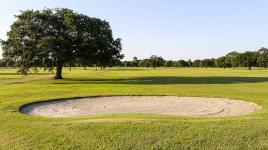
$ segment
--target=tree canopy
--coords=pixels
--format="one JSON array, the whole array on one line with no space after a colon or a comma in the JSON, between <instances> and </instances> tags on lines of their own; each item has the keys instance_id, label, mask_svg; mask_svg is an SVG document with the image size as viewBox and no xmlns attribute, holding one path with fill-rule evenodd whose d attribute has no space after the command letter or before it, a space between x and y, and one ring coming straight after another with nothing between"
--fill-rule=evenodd
<instances>
[{"instance_id":1,"label":"tree canopy","mask_svg":"<svg viewBox=\"0 0 268 150\"><path fill-rule=\"evenodd\" d=\"M56 66L56 79L62 79L62 66L70 66L76 63L83 65L95 64L99 66L104 67L117 60L118 60L124 57L121 53L121 39L113 39L112 31L108 22L96 18L92 18L82 14L77 13L69 9L62 8L60 9L56 9L32 10L21 11L19 15L16 16L16 21L11 25L11 29L7 34L7 40L1 41L3 52L3 58L8 65L19 67L19 72L26 74L31 67L38 67L51 70Z\"/></svg>"},{"instance_id":2,"label":"tree canopy","mask_svg":"<svg viewBox=\"0 0 268 150\"><path fill-rule=\"evenodd\" d=\"M153 67L155 70L155 68L163 65L164 63L164 59L162 57L154 55L153 55L149 58L150 66Z\"/></svg>"}]
</instances>

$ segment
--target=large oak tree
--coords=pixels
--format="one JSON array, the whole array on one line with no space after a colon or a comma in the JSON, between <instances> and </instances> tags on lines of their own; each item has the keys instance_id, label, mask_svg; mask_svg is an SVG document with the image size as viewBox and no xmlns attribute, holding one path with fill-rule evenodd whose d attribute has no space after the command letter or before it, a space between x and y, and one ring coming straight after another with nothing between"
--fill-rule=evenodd
<instances>
[{"instance_id":1,"label":"large oak tree","mask_svg":"<svg viewBox=\"0 0 268 150\"><path fill-rule=\"evenodd\" d=\"M25 75L31 67L42 67L51 70L56 66L56 72L55 79L62 79L62 67L71 65L77 63L84 65L95 64L99 64L102 66L106 65L115 60L120 59L124 56L120 54L121 50L121 44L120 39L114 39L108 22L96 18L92 18L82 14L80 14L68 9L63 8L61 9L56 9L32 10L23 11L15 17L18 19L11 25L11 29L7 34L7 40L1 42L3 51L4 60L9 64L20 68L19 71Z\"/></svg>"}]
</instances>

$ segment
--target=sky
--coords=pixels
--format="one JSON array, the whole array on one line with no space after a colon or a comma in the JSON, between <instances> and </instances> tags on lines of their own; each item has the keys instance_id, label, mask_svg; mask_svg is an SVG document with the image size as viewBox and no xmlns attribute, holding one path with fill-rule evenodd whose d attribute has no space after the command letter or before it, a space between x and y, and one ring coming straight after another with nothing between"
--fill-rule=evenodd
<instances>
[{"instance_id":1,"label":"sky","mask_svg":"<svg viewBox=\"0 0 268 150\"><path fill-rule=\"evenodd\" d=\"M6 39L6 32L10 30L10 26L15 20L14 14L19 14L20 10L32 9L36 10L46 8L67 8L72 9L79 13L85 14L91 17L96 17L108 21L112 27L113 33L115 38L121 38L123 47L122 53L125 54L125 60L131 60L135 55L139 59L146 58L155 55L161 56L167 60L192 59L216 58L232 51L236 51L241 52L249 50L257 50L262 47L268 47L268 0L171 0L7 0L0 0L0 39Z\"/></svg>"}]
</instances>

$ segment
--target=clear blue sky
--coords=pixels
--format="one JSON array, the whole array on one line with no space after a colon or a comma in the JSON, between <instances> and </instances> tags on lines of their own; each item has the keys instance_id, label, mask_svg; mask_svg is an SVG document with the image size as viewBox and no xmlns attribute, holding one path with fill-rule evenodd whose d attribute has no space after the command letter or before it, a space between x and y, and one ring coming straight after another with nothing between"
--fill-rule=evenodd
<instances>
[{"instance_id":1,"label":"clear blue sky","mask_svg":"<svg viewBox=\"0 0 268 150\"><path fill-rule=\"evenodd\" d=\"M268 0L172 0L8 0L6 1L2 0L0 7L0 38L5 39L10 26L15 19L14 15L19 13L19 10L62 7L66 7L89 16L101 18L109 22L114 32L114 36L122 38L123 50L127 60L131 60L134 55L140 58L148 57L153 54L162 56L167 59L198 59L216 57L223 55L234 50L239 51L252 50L256 50L261 47L268 47Z\"/></svg>"}]
</instances>

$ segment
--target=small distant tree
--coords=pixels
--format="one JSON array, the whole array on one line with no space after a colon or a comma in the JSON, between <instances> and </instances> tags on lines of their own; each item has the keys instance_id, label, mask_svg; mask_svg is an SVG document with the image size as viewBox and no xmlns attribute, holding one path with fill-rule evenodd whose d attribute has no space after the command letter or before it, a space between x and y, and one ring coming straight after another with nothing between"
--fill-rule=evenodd
<instances>
[{"instance_id":1,"label":"small distant tree","mask_svg":"<svg viewBox=\"0 0 268 150\"><path fill-rule=\"evenodd\" d=\"M122 64L123 67L132 67L133 65L132 61L123 61Z\"/></svg>"},{"instance_id":2,"label":"small distant tree","mask_svg":"<svg viewBox=\"0 0 268 150\"><path fill-rule=\"evenodd\" d=\"M257 63L259 67L268 67L268 49L263 47L264 48L262 48L258 50Z\"/></svg>"},{"instance_id":3,"label":"small distant tree","mask_svg":"<svg viewBox=\"0 0 268 150\"><path fill-rule=\"evenodd\" d=\"M225 58L227 59L225 59L226 65L227 66L233 67L232 68L240 66L239 65L239 56L240 54L238 52L234 51L229 53L228 53Z\"/></svg>"},{"instance_id":4,"label":"small distant tree","mask_svg":"<svg viewBox=\"0 0 268 150\"><path fill-rule=\"evenodd\" d=\"M151 64L150 59L142 59L144 60L140 60L138 64L140 67L145 67L149 68Z\"/></svg>"},{"instance_id":5,"label":"small distant tree","mask_svg":"<svg viewBox=\"0 0 268 150\"><path fill-rule=\"evenodd\" d=\"M166 60L164 66L167 67L173 67L173 61L169 60L167 62Z\"/></svg>"},{"instance_id":6,"label":"small distant tree","mask_svg":"<svg viewBox=\"0 0 268 150\"><path fill-rule=\"evenodd\" d=\"M215 58L211 58L210 61L211 63L210 64L211 66L209 67L216 67L216 59Z\"/></svg>"},{"instance_id":7,"label":"small distant tree","mask_svg":"<svg viewBox=\"0 0 268 150\"><path fill-rule=\"evenodd\" d=\"M252 66L256 65L257 61L257 54L253 52L249 51L245 51L247 52L241 54L240 57L240 64L241 66L246 67L250 70L251 70Z\"/></svg>"},{"instance_id":8,"label":"small distant tree","mask_svg":"<svg viewBox=\"0 0 268 150\"><path fill-rule=\"evenodd\" d=\"M224 68L225 70L226 66L226 58L227 57L223 56L216 59L216 66L222 68Z\"/></svg>"},{"instance_id":9,"label":"small distant tree","mask_svg":"<svg viewBox=\"0 0 268 150\"><path fill-rule=\"evenodd\" d=\"M138 67L139 61L137 57L133 57L133 61L131 62L133 62L133 66L136 67Z\"/></svg>"},{"instance_id":10,"label":"small distant tree","mask_svg":"<svg viewBox=\"0 0 268 150\"><path fill-rule=\"evenodd\" d=\"M192 67L193 64L191 59L190 58L187 62L189 67Z\"/></svg>"},{"instance_id":11,"label":"small distant tree","mask_svg":"<svg viewBox=\"0 0 268 150\"><path fill-rule=\"evenodd\" d=\"M201 60L197 59L198 60L194 60L192 64L192 67L200 67L200 64Z\"/></svg>"},{"instance_id":12,"label":"small distant tree","mask_svg":"<svg viewBox=\"0 0 268 150\"><path fill-rule=\"evenodd\" d=\"M157 67L159 67L163 65L164 61L165 60L161 57L155 56L157 55L152 55L149 60L150 60L150 66L154 68L155 69Z\"/></svg>"},{"instance_id":13,"label":"small distant tree","mask_svg":"<svg viewBox=\"0 0 268 150\"><path fill-rule=\"evenodd\" d=\"M213 59L204 59L200 61L200 67L214 67L215 65L215 60Z\"/></svg>"},{"instance_id":14,"label":"small distant tree","mask_svg":"<svg viewBox=\"0 0 268 150\"><path fill-rule=\"evenodd\" d=\"M175 64L176 67L188 67L188 63L184 60L178 60L180 61L176 61Z\"/></svg>"}]
</instances>

